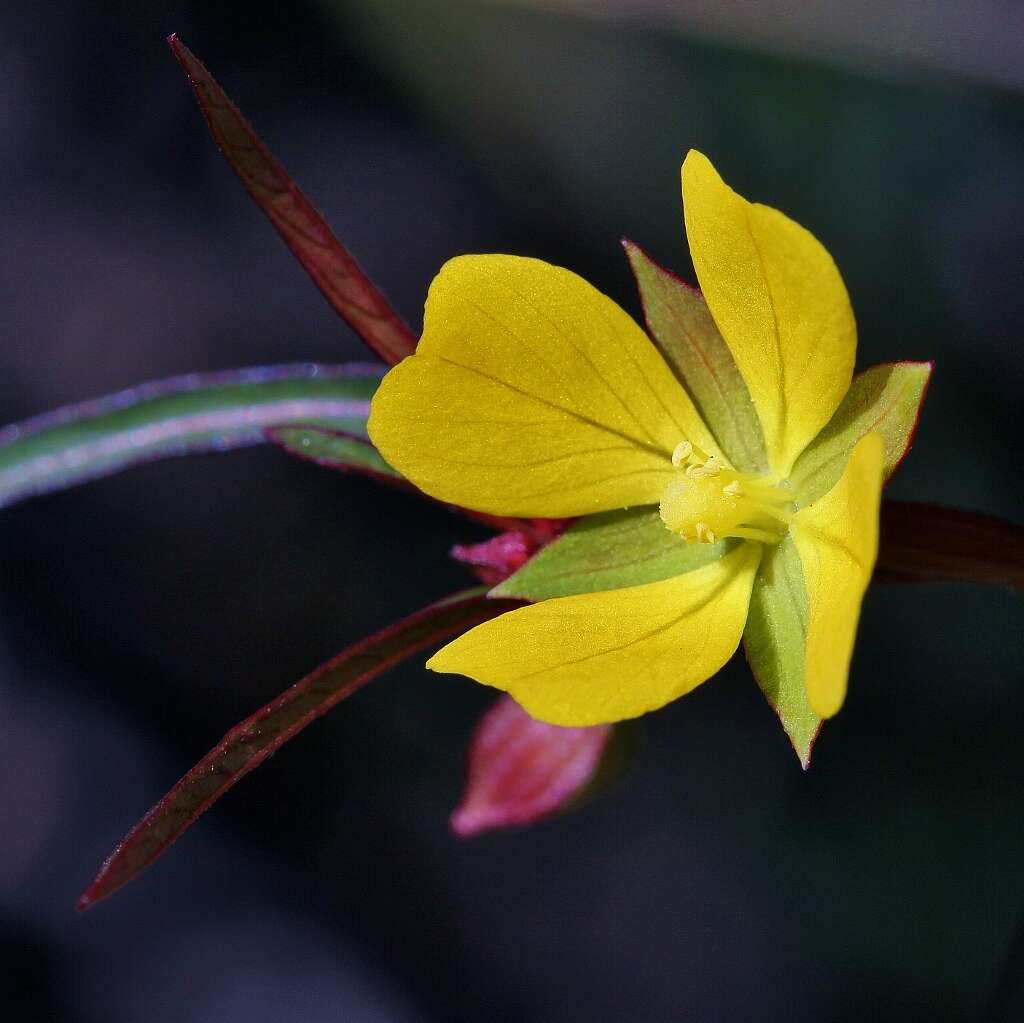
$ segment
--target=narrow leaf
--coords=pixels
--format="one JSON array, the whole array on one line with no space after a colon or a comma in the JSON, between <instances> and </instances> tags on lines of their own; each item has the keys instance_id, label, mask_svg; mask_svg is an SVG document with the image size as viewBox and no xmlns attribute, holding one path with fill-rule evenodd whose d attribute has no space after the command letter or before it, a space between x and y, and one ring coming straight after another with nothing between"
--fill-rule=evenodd
<instances>
[{"instance_id":1,"label":"narrow leaf","mask_svg":"<svg viewBox=\"0 0 1024 1023\"><path fill-rule=\"evenodd\" d=\"M654 342L670 367L691 396L698 410L725 454L736 467L744 471L761 473L767 471L767 460L760 422L745 384L700 292L657 264L635 243L624 239L623 244L637 283L646 321Z\"/></svg>"},{"instance_id":2,"label":"narrow leaf","mask_svg":"<svg viewBox=\"0 0 1024 1023\"><path fill-rule=\"evenodd\" d=\"M776 546L765 546L760 569L754 584L744 637L746 655L753 673L768 702L776 712L803 768L809 767L812 748L821 726L821 720L810 707L806 694L804 660L808 618L807 598L800 561L793 540L788 536Z\"/></svg>"},{"instance_id":3,"label":"narrow leaf","mask_svg":"<svg viewBox=\"0 0 1024 1023\"><path fill-rule=\"evenodd\" d=\"M933 368L931 362L902 362L874 366L856 375L847 394L830 421L797 460L790 478L802 504L808 504L828 492L838 480L856 443L866 434L873 432L881 436L885 449L885 480L890 478L909 450L916 430L921 407Z\"/></svg>"},{"instance_id":4,"label":"narrow leaf","mask_svg":"<svg viewBox=\"0 0 1024 1023\"><path fill-rule=\"evenodd\" d=\"M913 582L945 581L1003 585L1020 590L1024 589L1024 527L998 518L967 511L914 502L882 501L880 543L875 576L880 579Z\"/></svg>"},{"instance_id":5,"label":"narrow leaf","mask_svg":"<svg viewBox=\"0 0 1024 1023\"><path fill-rule=\"evenodd\" d=\"M0 429L0 508L34 495L62 489L148 461L184 454L220 451L263 443L266 429L293 422L318 422L356 434L364 434L370 400L379 382L382 369L367 365L327 366L304 364L190 375L141 385L95 400L49 412L29 420Z\"/></svg>"},{"instance_id":6,"label":"narrow leaf","mask_svg":"<svg viewBox=\"0 0 1024 1023\"><path fill-rule=\"evenodd\" d=\"M632 722L579 728L559 727L534 720L508 695L501 696L481 720L470 744L466 790L451 818L451 829L461 837L471 837L493 829L526 825L574 807L619 778L630 765L633 742Z\"/></svg>"},{"instance_id":7,"label":"narrow leaf","mask_svg":"<svg viewBox=\"0 0 1024 1023\"><path fill-rule=\"evenodd\" d=\"M619 588L667 579L698 568L721 557L735 546L734 541L724 541L715 545L686 544L666 528L656 509L639 508L587 516L577 521L558 539L544 548L518 571L492 591L493 595L535 601L551 598Z\"/></svg>"},{"instance_id":8,"label":"narrow leaf","mask_svg":"<svg viewBox=\"0 0 1024 1023\"><path fill-rule=\"evenodd\" d=\"M340 242L205 67L175 34L167 41L187 75L214 140L254 201L262 210L336 312L353 328L370 348L387 363L394 364L413 352L418 340Z\"/></svg>"},{"instance_id":9,"label":"narrow leaf","mask_svg":"<svg viewBox=\"0 0 1024 1023\"><path fill-rule=\"evenodd\" d=\"M482 589L463 592L431 606L353 645L317 669L233 729L136 824L104 864L93 883L80 898L77 907L81 912L107 897L147 868L235 783L266 760L305 727L387 669L458 632L504 612L514 605L488 599Z\"/></svg>"},{"instance_id":10,"label":"narrow leaf","mask_svg":"<svg viewBox=\"0 0 1024 1023\"><path fill-rule=\"evenodd\" d=\"M393 482L403 483L411 487L402 476L393 470L368 441L355 436L326 428L300 425L275 427L267 431L269 439L287 453L324 467L342 471L352 469Z\"/></svg>"}]
</instances>

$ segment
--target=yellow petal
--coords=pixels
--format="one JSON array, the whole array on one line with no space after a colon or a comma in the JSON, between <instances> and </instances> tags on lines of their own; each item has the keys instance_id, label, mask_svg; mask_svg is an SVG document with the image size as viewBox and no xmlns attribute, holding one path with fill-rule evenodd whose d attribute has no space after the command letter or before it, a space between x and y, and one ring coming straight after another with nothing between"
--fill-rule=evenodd
<instances>
[{"instance_id":1,"label":"yellow petal","mask_svg":"<svg viewBox=\"0 0 1024 1023\"><path fill-rule=\"evenodd\" d=\"M877 553L880 492L884 465L884 443L877 434L868 434L857 443L840 479L826 495L796 514L791 530L802 566L808 601L808 628L805 657L805 682L811 708L822 717L832 716L840 709L845 696L849 667L862 599L871 577Z\"/></svg>"},{"instance_id":2,"label":"yellow petal","mask_svg":"<svg viewBox=\"0 0 1024 1023\"><path fill-rule=\"evenodd\" d=\"M781 478L787 477L797 456L829 420L849 387L855 358L856 328L846 289L831 256L810 233L775 209L746 201L726 185L706 157L691 150L682 167L685 222L690 251L700 286L716 323L729 346L761 420L772 469Z\"/></svg>"},{"instance_id":3,"label":"yellow petal","mask_svg":"<svg viewBox=\"0 0 1024 1023\"><path fill-rule=\"evenodd\" d=\"M746 617L752 584L760 556L760 545L747 542L716 562L668 580L625 588L549 600L512 611L469 631L437 653L426 665L435 671L467 675L483 683L507 691L535 718L557 725L586 726L631 718L660 707L695 688L724 665L737 647Z\"/></svg>"},{"instance_id":4,"label":"yellow petal","mask_svg":"<svg viewBox=\"0 0 1024 1023\"><path fill-rule=\"evenodd\" d=\"M426 304L424 332L415 355L388 372L373 401L368 433L386 460L424 491L441 500L497 514L561 517L657 502L672 473L670 454L683 437L712 454L719 451L686 394L642 330L623 310L577 275L538 260L498 255L457 257L446 264L432 284Z\"/></svg>"}]
</instances>

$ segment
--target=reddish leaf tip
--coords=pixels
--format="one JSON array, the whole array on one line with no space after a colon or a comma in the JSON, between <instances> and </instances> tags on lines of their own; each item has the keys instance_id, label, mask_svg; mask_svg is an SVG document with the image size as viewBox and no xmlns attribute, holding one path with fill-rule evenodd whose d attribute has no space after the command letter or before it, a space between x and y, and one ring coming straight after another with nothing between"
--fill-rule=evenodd
<instances>
[{"instance_id":1,"label":"reddish leaf tip","mask_svg":"<svg viewBox=\"0 0 1024 1023\"><path fill-rule=\"evenodd\" d=\"M125 882L112 878L112 870L122 850L123 842L104 861L92 882L80 896L75 904L75 913L84 913L119 889Z\"/></svg>"},{"instance_id":2,"label":"reddish leaf tip","mask_svg":"<svg viewBox=\"0 0 1024 1023\"><path fill-rule=\"evenodd\" d=\"M166 38L166 42L173 54L180 63L184 65L187 59L192 56L191 52L181 39L177 33L173 32Z\"/></svg>"}]
</instances>

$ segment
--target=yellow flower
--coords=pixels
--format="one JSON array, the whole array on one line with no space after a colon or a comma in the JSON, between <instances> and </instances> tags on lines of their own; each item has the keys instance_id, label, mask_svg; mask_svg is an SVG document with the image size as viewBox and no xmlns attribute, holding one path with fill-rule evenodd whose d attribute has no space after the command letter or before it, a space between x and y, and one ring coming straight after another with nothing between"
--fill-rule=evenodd
<instances>
[{"instance_id":1,"label":"yellow flower","mask_svg":"<svg viewBox=\"0 0 1024 1023\"><path fill-rule=\"evenodd\" d=\"M855 323L845 287L830 255L810 233L774 209L748 202L726 186L705 156L691 151L682 168L685 220L691 255L708 308L728 346L761 423L768 471L759 475L735 469L650 339L623 310L576 275L537 260L498 255L459 257L444 266L428 293L422 338L415 353L389 372L373 401L368 432L389 463L434 498L487 513L534 517L569 517L644 505L655 506L681 545L734 539L717 559L670 579L540 601L476 627L434 655L427 667L463 674L510 693L534 718L577 727L639 716L690 691L725 665L741 640L755 579L766 547L791 537L802 569L808 616L803 672L810 706L822 718L836 713L843 702L860 605L875 563L885 452L881 437L870 432L855 444L837 483L807 504L788 479L799 456L829 421L850 387L856 347Z\"/></svg>"}]
</instances>

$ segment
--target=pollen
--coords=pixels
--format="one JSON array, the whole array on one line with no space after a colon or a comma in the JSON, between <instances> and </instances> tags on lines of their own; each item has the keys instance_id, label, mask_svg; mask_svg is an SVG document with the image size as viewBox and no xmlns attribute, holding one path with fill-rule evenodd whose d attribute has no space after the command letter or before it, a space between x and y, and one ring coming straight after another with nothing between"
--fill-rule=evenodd
<instances>
[{"instance_id":1,"label":"pollen","mask_svg":"<svg viewBox=\"0 0 1024 1023\"><path fill-rule=\"evenodd\" d=\"M664 490L660 504L660 514L665 526L686 540L712 544L727 537L739 537L765 543L778 543L791 519L791 495L787 488L768 478L741 473L726 467L717 456L702 456L685 440L674 449L672 460L677 472Z\"/></svg>"}]
</instances>

